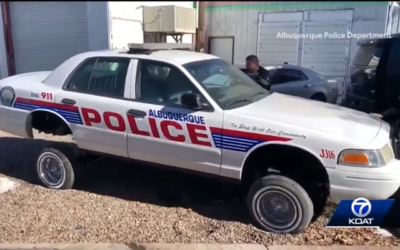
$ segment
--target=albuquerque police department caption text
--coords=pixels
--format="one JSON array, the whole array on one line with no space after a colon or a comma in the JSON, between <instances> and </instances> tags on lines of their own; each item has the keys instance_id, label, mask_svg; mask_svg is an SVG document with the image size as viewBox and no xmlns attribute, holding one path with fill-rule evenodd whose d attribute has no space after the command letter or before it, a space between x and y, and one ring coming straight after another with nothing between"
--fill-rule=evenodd
<instances>
[{"instance_id":1,"label":"albuquerque police department caption text","mask_svg":"<svg viewBox=\"0 0 400 250\"><path fill-rule=\"evenodd\" d=\"M336 32L330 33L332 32L316 33L317 34L310 33L304 34L294 33L278 32L276 38L289 39L343 39L360 39L381 38L388 38L391 36L388 34L364 33L351 33L353 32L341 33Z\"/></svg>"}]
</instances>

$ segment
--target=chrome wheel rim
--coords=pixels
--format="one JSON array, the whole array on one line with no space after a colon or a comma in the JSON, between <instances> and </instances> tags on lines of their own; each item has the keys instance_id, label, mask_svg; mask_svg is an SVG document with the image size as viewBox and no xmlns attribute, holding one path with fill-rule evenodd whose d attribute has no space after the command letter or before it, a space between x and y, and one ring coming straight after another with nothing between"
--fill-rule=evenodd
<instances>
[{"instance_id":1,"label":"chrome wheel rim","mask_svg":"<svg viewBox=\"0 0 400 250\"><path fill-rule=\"evenodd\" d=\"M41 154L37 162L37 168L38 174L42 182L46 185L53 188L57 188L61 187L64 183L66 174L64 164L60 158L55 154L51 152L46 152Z\"/></svg>"},{"instance_id":2,"label":"chrome wheel rim","mask_svg":"<svg viewBox=\"0 0 400 250\"><path fill-rule=\"evenodd\" d=\"M286 190L280 187L267 187L262 189L257 193L255 205L256 211L259 221L267 227L276 230L282 231L294 228L298 226L301 220L302 214L301 207L296 204L300 204L299 203L296 197L292 194Z\"/></svg>"}]
</instances>

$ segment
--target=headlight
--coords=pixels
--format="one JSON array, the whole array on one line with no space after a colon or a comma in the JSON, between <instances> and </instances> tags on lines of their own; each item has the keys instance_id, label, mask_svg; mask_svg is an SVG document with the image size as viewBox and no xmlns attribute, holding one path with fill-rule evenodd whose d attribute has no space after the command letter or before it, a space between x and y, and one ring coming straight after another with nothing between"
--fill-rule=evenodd
<instances>
[{"instance_id":1,"label":"headlight","mask_svg":"<svg viewBox=\"0 0 400 250\"><path fill-rule=\"evenodd\" d=\"M15 98L15 93L13 89L14 88L8 87L3 87L0 91L0 99L1 103L5 106L7 106L11 107Z\"/></svg>"},{"instance_id":2,"label":"headlight","mask_svg":"<svg viewBox=\"0 0 400 250\"><path fill-rule=\"evenodd\" d=\"M389 144L387 144L379 150L368 150L350 149L342 151L339 156L338 161L338 165L343 165L361 167L380 167L384 166L394 158L393 152Z\"/></svg>"}]
</instances>

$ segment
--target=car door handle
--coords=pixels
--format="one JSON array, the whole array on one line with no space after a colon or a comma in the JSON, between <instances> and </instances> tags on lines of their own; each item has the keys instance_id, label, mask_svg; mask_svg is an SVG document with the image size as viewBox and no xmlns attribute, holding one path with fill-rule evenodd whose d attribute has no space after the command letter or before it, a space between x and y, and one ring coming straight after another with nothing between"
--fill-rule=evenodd
<instances>
[{"instance_id":1,"label":"car door handle","mask_svg":"<svg viewBox=\"0 0 400 250\"><path fill-rule=\"evenodd\" d=\"M61 100L61 104L62 103L66 105L73 106L76 104L76 101L71 99L67 99L65 98Z\"/></svg>"},{"instance_id":2,"label":"car door handle","mask_svg":"<svg viewBox=\"0 0 400 250\"><path fill-rule=\"evenodd\" d=\"M308 88L312 86L310 84L306 84L305 86L304 84L304 88Z\"/></svg>"},{"instance_id":3,"label":"car door handle","mask_svg":"<svg viewBox=\"0 0 400 250\"><path fill-rule=\"evenodd\" d=\"M128 113L126 114L131 115L136 118L144 118L147 114L146 112L139 110L131 109L126 112Z\"/></svg>"}]
</instances>

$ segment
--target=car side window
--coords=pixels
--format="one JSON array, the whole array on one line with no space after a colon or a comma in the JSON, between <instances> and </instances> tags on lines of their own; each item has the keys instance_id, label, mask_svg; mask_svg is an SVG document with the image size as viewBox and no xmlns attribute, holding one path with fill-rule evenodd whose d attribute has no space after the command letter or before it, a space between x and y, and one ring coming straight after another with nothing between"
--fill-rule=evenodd
<instances>
[{"instance_id":1,"label":"car side window","mask_svg":"<svg viewBox=\"0 0 400 250\"><path fill-rule=\"evenodd\" d=\"M77 70L71 79L66 89L82 93L92 94L110 97L123 98L124 94L126 78L130 60L129 58L91 58L82 64Z\"/></svg>"},{"instance_id":2,"label":"car side window","mask_svg":"<svg viewBox=\"0 0 400 250\"><path fill-rule=\"evenodd\" d=\"M273 84L280 84L290 82L304 81L309 79L308 78L304 73L299 70L293 69L278 69L275 73L272 80Z\"/></svg>"},{"instance_id":3,"label":"car side window","mask_svg":"<svg viewBox=\"0 0 400 250\"><path fill-rule=\"evenodd\" d=\"M301 81L305 81L310 79L301 71L297 71L300 73L300 77Z\"/></svg>"},{"instance_id":4,"label":"car side window","mask_svg":"<svg viewBox=\"0 0 400 250\"><path fill-rule=\"evenodd\" d=\"M140 60L138 66L137 83L138 81L137 90L137 99L143 102L148 103L160 104L160 105L181 107L181 96L186 93L200 93L194 85L181 70L174 66L166 63L148 60Z\"/></svg>"}]
</instances>

